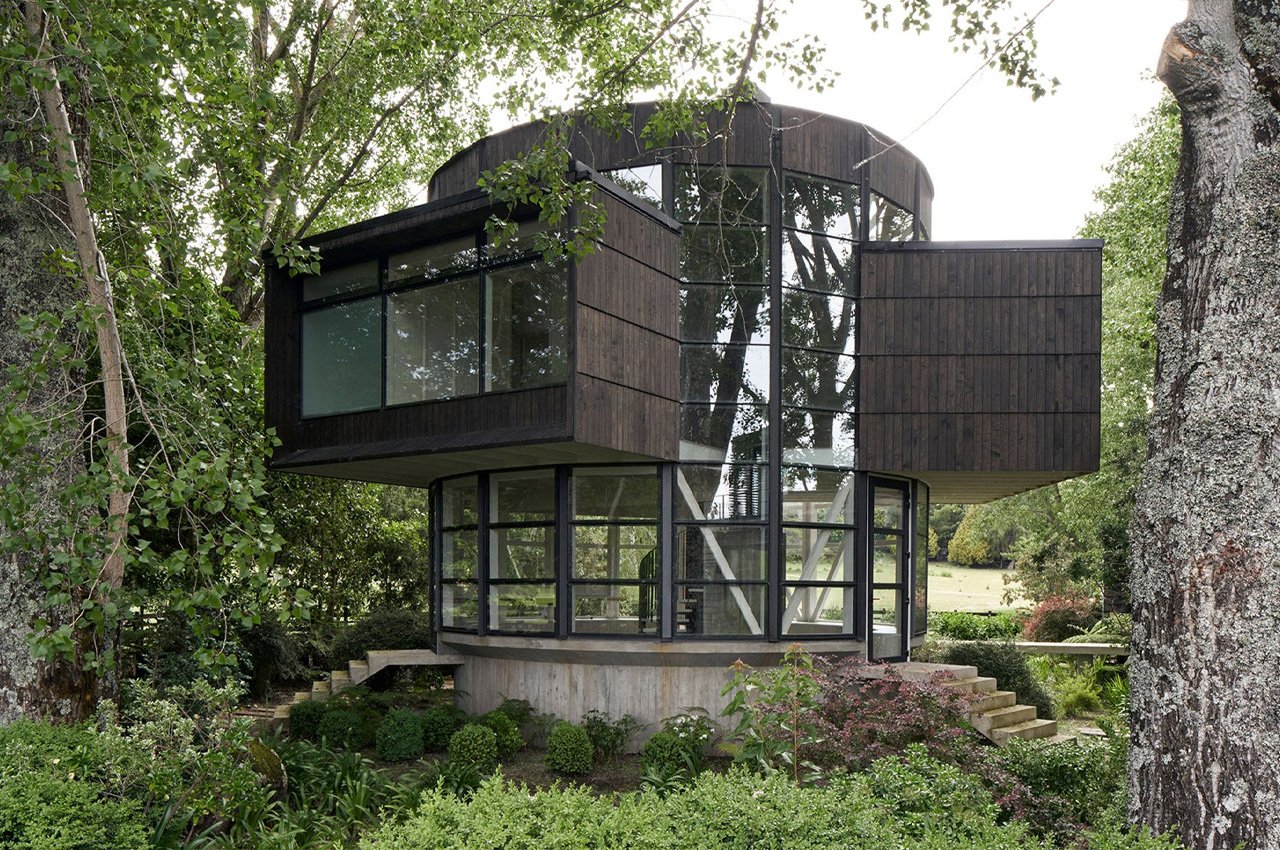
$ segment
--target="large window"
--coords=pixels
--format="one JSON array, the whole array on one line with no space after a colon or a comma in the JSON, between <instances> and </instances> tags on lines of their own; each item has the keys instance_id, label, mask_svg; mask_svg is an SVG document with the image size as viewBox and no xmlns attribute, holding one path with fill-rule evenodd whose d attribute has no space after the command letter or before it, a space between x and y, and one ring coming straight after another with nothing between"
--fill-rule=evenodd
<instances>
[{"instance_id":1,"label":"large window","mask_svg":"<svg viewBox=\"0 0 1280 850\"><path fill-rule=\"evenodd\" d=\"M479 620L479 567L478 544L479 505L477 477L448 480L442 483L440 491L440 517L441 527L438 563L441 588L440 615L441 626L447 629L476 630Z\"/></svg>"},{"instance_id":2,"label":"large window","mask_svg":"<svg viewBox=\"0 0 1280 850\"><path fill-rule=\"evenodd\" d=\"M484 246L483 235L475 232L374 260L338 267L302 279L302 416L327 415L494 392L562 384L567 380L568 344L567 262L563 258L544 259L538 240L544 225L534 222L521 225L515 236L501 247Z\"/></svg>"},{"instance_id":3,"label":"large window","mask_svg":"<svg viewBox=\"0 0 1280 850\"><path fill-rule=\"evenodd\" d=\"M783 537L783 591L781 633L788 636L823 635L856 635L859 623L858 564L856 541L854 496L856 473L851 471L784 466Z\"/></svg>"},{"instance_id":4,"label":"large window","mask_svg":"<svg viewBox=\"0 0 1280 850\"><path fill-rule=\"evenodd\" d=\"M614 468L580 468L573 472L573 501L572 632L583 634L620 634L657 635L660 626L658 525L659 493L657 472L654 467L618 467Z\"/></svg>"},{"instance_id":5,"label":"large window","mask_svg":"<svg viewBox=\"0 0 1280 850\"><path fill-rule=\"evenodd\" d=\"M490 629L498 632L553 633L557 625L556 554L556 481L554 469L542 469L489 475L489 507L488 608Z\"/></svg>"}]
</instances>

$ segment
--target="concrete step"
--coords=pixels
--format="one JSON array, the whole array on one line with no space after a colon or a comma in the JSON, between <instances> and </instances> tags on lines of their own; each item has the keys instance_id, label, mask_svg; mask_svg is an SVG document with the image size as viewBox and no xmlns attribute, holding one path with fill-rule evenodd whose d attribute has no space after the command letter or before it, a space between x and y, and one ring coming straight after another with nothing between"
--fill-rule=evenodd
<instances>
[{"instance_id":1,"label":"concrete step","mask_svg":"<svg viewBox=\"0 0 1280 850\"><path fill-rule=\"evenodd\" d=\"M287 720L292 706L291 704L287 704L276 707L271 716L273 720Z\"/></svg>"},{"instance_id":2,"label":"concrete step","mask_svg":"<svg viewBox=\"0 0 1280 850\"><path fill-rule=\"evenodd\" d=\"M994 692L997 688L997 680L991 677L974 676L972 677L945 681L941 683L944 687L954 688L958 690L976 694Z\"/></svg>"},{"instance_id":3,"label":"concrete step","mask_svg":"<svg viewBox=\"0 0 1280 850\"><path fill-rule=\"evenodd\" d=\"M1003 745L1009 740L1016 737L1024 740L1034 740L1054 737L1057 733L1057 721L1040 719L1031 719L1024 722L998 728L992 730L990 737L998 745Z\"/></svg>"},{"instance_id":4,"label":"concrete step","mask_svg":"<svg viewBox=\"0 0 1280 850\"><path fill-rule=\"evenodd\" d=\"M311 693L312 698L323 699L331 695L330 683L322 680L313 682Z\"/></svg>"},{"instance_id":5,"label":"concrete step","mask_svg":"<svg viewBox=\"0 0 1280 850\"><path fill-rule=\"evenodd\" d=\"M981 733L990 738L994 730L1012 726L1036 719L1037 711L1035 707L1017 704L970 715L970 720L973 726Z\"/></svg>"},{"instance_id":6,"label":"concrete step","mask_svg":"<svg viewBox=\"0 0 1280 850\"><path fill-rule=\"evenodd\" d=\"M352 684L350 676L347 671L342 671L336 670L331 672L329 681L331 694L337 694L344 690Z\"/></svg>"},{"instance_id":7,"label":"concrete step","mask_svg":"<svg viewBox=\"0 0 1280 850\"><path fill-rule=\"evenodd\" d=\"M367 661L361 661L353 660L348 663L348 671L351 684L360 684L369 677L369 665Z\"/></svg>"},{"instance_id":8,"label":"concrete step","mask_svg":"<svg viewBox=\"0 0 1280 850\"><path fill-rule=\"evenodd\" d=\"M1043 740L1048 744L1078 744L1079 740L1076 735L1058 733Z\"/></svg>"},{"instance_id":9,"label":"concrete step","mask_svg":"<svg viewBox=\"0 0 1280 850\"><path fill-rule=\"evenodd\" d=\"M969 709L971 713L976 714L1014 705L1018 702L1016 693L1011 691L993 690L975 698Z\"/></svg>"},{"instance_id":10,"label":"concrete step","mask_svg":"<svg viewBox=\"0 0 1280 850\"><path fill-rule=\"evenodd\" d=\"M295 693L292 702L294 704L312 699L313 695L313 691L300 691Z\"/></svg>"}]
</instances>

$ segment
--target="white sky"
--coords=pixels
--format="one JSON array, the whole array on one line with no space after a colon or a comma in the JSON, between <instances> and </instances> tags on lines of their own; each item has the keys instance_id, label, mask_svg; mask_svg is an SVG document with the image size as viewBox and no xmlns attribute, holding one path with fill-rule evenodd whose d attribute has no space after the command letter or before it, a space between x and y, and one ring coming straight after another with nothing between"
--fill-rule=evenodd
<instances>
[{"instance_id":1,"label":"white sky","mask_svg":"<svg viewBox=\"0 0 1280 850\"><path fill-rule=\"evenodd\" d=\"M1059 77L1059 92L1033 103L1026 91L1008 87L997 72L985 70L938 115L903 144L927 166L935 185L932 238L939 240L984 239L1059 239L1073 237L1094 204L1092 194L1107 179L1103 170L1118 146L1134 135L1136 121L1158 102L1164 88L1152 75L1168 28L1186 16L1187 0L1056 0L1038 21L1039 64L1048 77ZM774 102L810 108L868 124L892 138L901 139L943 103L980 63L976 54L955 54L946 42L946 21L936 18L935 30L920 36L869 30L854 0L796 0L786 28L822 34L828 45L828 65L842 73L835 86L820 94L796 89L780 78L771 78L762 86ZM754 9L754 0L722 0L745 15ZM1047 0L1017 0L1021 10L1033 15Z\"/></svg>"}]
</instances>

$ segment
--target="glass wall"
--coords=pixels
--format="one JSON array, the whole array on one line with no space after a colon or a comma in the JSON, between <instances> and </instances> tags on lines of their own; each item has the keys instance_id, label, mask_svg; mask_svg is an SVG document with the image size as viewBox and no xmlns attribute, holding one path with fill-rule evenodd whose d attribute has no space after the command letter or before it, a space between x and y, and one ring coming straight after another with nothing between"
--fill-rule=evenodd
<instances>
[{"instance_id":1,"label":"glass wall","mask_svg":"<svg viewBox=\"0 0 1280 850\"><path fill-rule=\"evenodd\" d=\"M488 475L489 495L488 528L488 622L492 631L549 634L555 632L557 620L556 524L557 500L555 470L545 469Z\"/></svg>"},{"instance_id":2,"label":"glass wall","mask_svg":"<svg viewBox=\"0 0 1280 850\"><path fill-rule=\"evenodd\" d=\"M478 535L479 513L478 482L476 475L442 482L439 492L441 530L439 537L437 562L440 585L440 622L445 629L475 630L479 623L479 577Z\"/></svg>"},{"instance_id":3,"label":"glass wall","mask_svg":"<svg viewBox=\"0 0 1280 850\"><path fill-rule=\"evenodd\" d=\"M656 636L659 631L659 571L660 557L658 545L659 480L654 467L575 468L572 477L573 501L572 534L573 538L571 588L572 632L579 634L623 634Z\"/></svg>"},{"instance_id":4,"label":"glass wall","mask_svg":"<svg viewBox=\"0 0 1280 850\"><path fill-rule=\"evenodd\" d=\"M537 221L521 225L513 238L500 247L485 244L484 234L476 232L373 260L336 268L301 280L302 416L316 416L565 383L568 365L567 263L561 258L545 259L540 240L552 238Z\"/></svg>"}]
</instances>

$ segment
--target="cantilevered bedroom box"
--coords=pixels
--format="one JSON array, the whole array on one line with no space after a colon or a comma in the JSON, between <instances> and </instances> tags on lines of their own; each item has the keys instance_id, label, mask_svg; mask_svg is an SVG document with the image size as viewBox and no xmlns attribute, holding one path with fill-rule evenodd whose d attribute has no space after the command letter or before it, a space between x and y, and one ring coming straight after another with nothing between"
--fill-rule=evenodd
<instances>
[{"instance_id":1,"label":"cantilevered bedroom box","mask_svg":"<svg viewBox=\"0 0 1280 850\"><path fill-rule=\"evenodd\" d=\"M307 239L323 258L319 275L272 275L266 296L267 418L283 442L271 462L279 470L431 488L433 615L440 649L463 658L456 680L470 708L484 711L508 695L568 718L595 707L654 721L690 705L717 710L726 666L737 658L767 664L797 640L815 651L903 661L927 631L927 513L929 503L985 501L1093 471L1099 458L1101 243L1094 241L963 243L929 241L932 182L916 158L861 124L798 109L753 101L712 120L712 142L650 150L636 140L652 106L635 107L635 134L578 133L569 146L578 180L588 181L607 222L591 253L576 261L540 250L548 238L533 211L516 211L520 235L497 247L484 234L493 205L476 186L481 173L538 144L543 125L526 125L480 140L445 164L431 181L429 203Z\"/></svg>"}]
</instances>

